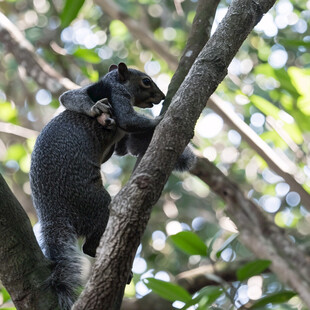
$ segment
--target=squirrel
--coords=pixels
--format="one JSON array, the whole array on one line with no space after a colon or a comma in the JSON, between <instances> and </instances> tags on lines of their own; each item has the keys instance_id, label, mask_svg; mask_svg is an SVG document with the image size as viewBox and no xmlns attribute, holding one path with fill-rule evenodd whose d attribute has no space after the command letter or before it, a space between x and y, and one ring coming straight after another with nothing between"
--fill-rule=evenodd
<instances>
[{"instance_id":1,"label":"squirrel","mask_svg":"<svg viewBox=\"0 0 310 310\"><path fill-rule=\"evenodd\" d=\"M142 108L150 108L165 98L163 94L149 76L142 72L134 69L128 69L125 63L119 63L119 65L111 65L108 71L118 70L118 78L120 83L116 83L115 78L115 73L112 79L111 73L104 76L99 82L85 86L85 87L68 91L61 95L59 99L63 106L68 110L85 114L92 117L100 115L105 115L100 113L100 101L105 94L109 101L113 100L113 111L118 127L126 132L122 134L122 138L119 142L115 144L115 154L122 156L129 154L138 157L135 167L137 166L146 151L151 140L157 123L162 119L162 115L154 119L155 126L149 126L150 119L141 119L141 115L137 113L133 110L132 106L136 106ZM174 169L181 172L189 170L196 163L196 157L188 145L176 162ZM131 96L131 105L123 105L120 98L124 96ZM111 89L113 89L113 99L111 96ZM100 123L100 116L97 118Z\"/></svg>"},{"instance_id":2,"label":"squirrel","mask_svg":"<svg viewBox=\"0 0 310 310\"><path fill-rule=\"evenodd\" d=\"M132 140L132 135L148 132L150 136L162 118L150 119L136 112L132 106L145 108L158 104L165 96L149 76L142 72L128 68L123 62L118 65L112 65L106 75L98 82L79 89L68 91L61 95L60 101L67 109L49 122L42 131L36 141L31 160L31 166L29 174L33 200L41 228L41 239L39 243L45 255L52 263L52 272L48 282L53 288L58 296L60 310L70 310L77 297L77 291L84 283L87 277L86 272L83 268L86 258L77 246L77 241L80 236L86 239L82 247L84 254L95 257L97 247L108 222L111 197L102 184L100 169L101 164L109 159L114 151L122 155L129 153L136 155L143 155L148 145L144 145L144 140ZM194 162L195 156L186 149L180 158L179 170L184 170Z\"/></svg>"}]
</instances>

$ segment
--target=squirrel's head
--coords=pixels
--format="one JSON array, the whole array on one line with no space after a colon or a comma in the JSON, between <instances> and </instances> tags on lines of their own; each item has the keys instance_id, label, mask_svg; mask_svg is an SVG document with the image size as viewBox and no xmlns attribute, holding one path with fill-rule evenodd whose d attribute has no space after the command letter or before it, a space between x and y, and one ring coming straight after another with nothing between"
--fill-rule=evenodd
<instances>
[{"instance_id":1,"label":"squirrel's head","mask_svg":"<svg viewBox=\"0 0 310 310\"><path fill-rule=\"evenodd\" d=\"M109 72L114 70L118 70L118 78L119 82L123 84L133 98L133 105L142 108L149 108L153 107L153 104L157 104L161 102L165 97L165 96L152 79L146 74L140 71L133 69L128 68L125 63L119 63L119 65L110 65Z\"/></svg>"}]
</instances>

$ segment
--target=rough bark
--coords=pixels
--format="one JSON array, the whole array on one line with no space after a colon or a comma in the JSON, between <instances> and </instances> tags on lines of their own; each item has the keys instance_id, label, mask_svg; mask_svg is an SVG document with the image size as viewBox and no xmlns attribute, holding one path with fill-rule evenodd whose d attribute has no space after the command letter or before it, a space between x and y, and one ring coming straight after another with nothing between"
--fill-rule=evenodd
<instances>
[{"instance_id":1,"label":"rough bark","mask_svg":"<svg viewBox=\"0 0 310 310\"><path fill-rule=\"evenodd\" d=\"M74 310L81 309L111 309L117 297L116 292L126 283L136 251L149 218L152 207L159 197L163 187L172 170L177 158L188 143L193 134L195 124L208 99L225 76L230 62L251 30L261 18L264 13L268 11L275 1L236 1L232 2L225 17L214 34L202 50L184 81L175 96L161 123L157 127L153 139L147 152L127 184L113 200L111 204L111 215L105 232L102 238L98 252L99 256L95 264L94 271L79 299L73 307Z\"/></svg>"},{"instance_id":2,"label":"rough bark","mask_svg":"<svg viewBox=\"0 0 310 310\"><path fill-rule=\"evenodd\" d=\"M49 89L54 96L58 96L65 91L79 86L61 76L42 59L36 54L33 46L25 39L23 35L4 15L0 13L0 35L4 35L2 42L1 42L8 51L15 55L17 60L23 65L28 75L33 77L38 84L47 89ZM256 133L249 134L248 126L240 120L236 121L235 113L227 113L226 109L221 107L221 102L220 98L213 95L209 101L209 106L217 112L225 121L230 126L239 132L244 140L256 151L257 151L272 169L278 174L283 177L293 190L299 193L300 197L306 208L310 208L309 195L300 184L296 181L295 177L296 165L288 160L283 161ZM182 56L180 64L170 84L163 111L167 109L171 100L181 83L184 79L196 57L209 38L208 32L203 30L209 30L210 26L208 23L201 23L199 19L195 18L193 28L198 28L191 32L191 36L199 37L199 44L195 44L193 39L188 41L192 44L187 43L186 49ZM218 0L208 0L198 4L199 12L207 8L206 17L211 24L212 14ZM142 33L136 31L135 36L142 41L146 38ZM49 80L51 85L61 83L60 88L49 88L47 84ZM123 21L123 15L119 12L116 17ZM189 51L195 52L189 57L186 56ZM33 74L40 72L41 69L42 74ZM153 45L157 45L156 41L154 41ZM125 14L126 18L131 18Z\"/></svg>"},{"instance_id":3,"label":"rough bark","mask_svg":"<svg viewBox=\"0 0 310 310\"><path fill-rule=\"evenodd\" d=\"M0 174L0 234L1 238L0 247L0 279L10 294L13 301L17 309L24 310L56 310L58 301L56 297L44 283L50 274L50 267L49 263L45 258L34 236L29 219L25 212L9 188L2 176Z\"/></svg>"},{"instance_id":4,"label":"rough bark","mask_svg":"<svg viewBox=\"0 0 310 310\"><path fill-rule=\"evenodd\" d=\"M284 283L287 283L296 289L296 290L309 306L309 298L307 294L309 287L306 277L309 278L308 257L297 248L272 222L266 220L266 216L259 213L259 209L256 205L256 209L249 205L248 202L242 202L245 197L244 196L241 191L232 186L228 179L226 177L227 187L224 183L218 182L220 183L213 182L214 186L210 185L213 191L220 193L225 187L233 190L229 192L229 196L227 193L222 197L227 197L227 203L229 215L232 217L239 229L242 241L259 257L264 258L269 258L273 260L273 270L278 276L282 275ZM161 180L166 178L165 174L170 174L164 169L159 169L158 173L159 177L156 180L156 174L152 172L164 162L160 156L164 156L165 160L169 161L171 160L170 156L161 155L163 148L165 153L173 154L172 161L177 157L177 153L183 148L177 146L171 142L162 147L160 144L166 139L163 135L160 139L157 134L157 139L159 154L156 162L150 161L152 164L152 169L148 170L146 162L142 163L143 167L138 170L134 183L133 180L130 184L137 187L139 190L136 194L133 186L131 193L128 189L121 192L121 195L132 194L137 201L136 207L133 200L128 200L128 205L132 208L137 208L136 212L130 212L131 220L136 221L139 229L135 231L135 226L128 225L129 229L128 230L132 237L133 238L140 237L142 233L139 224L141 222L147 221L149 212L148 208L152 202L156 200L154 190L159 191L156 188L156 181L165 182ZM120 258L124 260L128 259L127 263L123 267L116 264L115 267L117 268L116 273L118 273L120 281L123 281L131 267L131 263L129 261L133 259L133 255L126 257L126 253L124 251ZM0 29L0 35L5 34L13 35L12 36L12 45L9 39L4 42L8 48L13 50L17 47L13 43L19 41L24 43L23 39L14 41L14 37L12 32L8 32L3 26ZM116 210L113 214L112 224L116 218L119 218L125 226L126 218L126 202L124 202L124 210L114 209ZM197 173L203 180L203 175L208 175L208 171L212 175L216 176L217 171L213 171L214 165L197 166L203 169L203 172ZM129 252L134 253L136 249L130 249L125 240L121 240L115 243L111 251L112 252L116 252L118 245L125 247ZM217 62L225 68L227 62L221 60L221 51L214 50L214 61ZM265 12L274 1L261 1L262 12ZM230 51L230 44L234 45L234 38L228 33L226 39L229 45L225 47L222 47ZM24 211L21 210L17 211L14 221L16 223L23 222L23 217L17 214ZM96 268L100 273L97 278L101 276L105 279L104 269L100 267L100 261L96 267ZM100 294L100 286L98 298L95 296L93 305L94 307L102 302ZM140 194L144 187L148 189L152 193L151 197ZM6 274L15 273L10 268L16 268L10 264L7 264L5 268L9 270L5 270ZM176 121L179 122L185 121L185 123L192 121L186 118L184 121L184 113L182 118L176 116ZM118 280L112 272L111 274L112 278L109 283L113 286ZM34 50L28 49L29 53L27 55L31 60L35 54ZM172 129L174 133L179 132L181 138L183 131L179 131L179 127L176 126ZM0 244L0 262L3 267L2 253L3 245ZM238 24L242 14L235 11L237 20L236 23ZM259 17L255 14L250 14L249 18L255 19L255 22ZM248 2L244 2L246 13L250 5L250 1ZM22 289L23 285L20 285L21 290L19 295L28 296ZM180 94L174 101L177 103L181 100L184 101ZM50 72L49 70L45 71L45 65L40 67L48 76ZM110 239L118 239L119 235L113 235L110 233ZM232 31L240 31L235 34L243 33L244 29L239 28ZM31 75L31 67L25 66L26 69L29 75ZM133 247L136 247L137 242L127 243ZM199 79L199 73L196 67L196 72L194 69L194 74L198 75L197 82ZM6 238L1 235L1 241L0 243L5 242ZM0 215L1 229L4 221ZM184 112L188 110L180 106L180 110ZM34 75L34 80L40 79L38 75ZM222 28L229 32L229 26ZM209 59L205 60L211 61L213 55L209 55ZM85 294L86 302L89 297L89 294ZM1 14L0 23L3 25L3 20ZM205 101L207 96L199 95L205 98L201 99ZM11 296L18 302L18 297ZM206 179L212 179L209 174ZM235 48L233 48L231 52L235 53ZM188 142L181 141L184 145ZM55 89L51 90L55 95ZM152 150L156 149L156 146L153 146ZM19 247L22 252L24 248ZM205 62L200 59L200 63ZM282 245L277 247L277 243ZM118 255L114 254L114 259ZM0 278L3 278L2 274L0 274ZM228 38L233 39L230 42ZM185 84L181 87L183 90ZM196 104L193 100L193 106ZM171 130L171 127L165 127ZM1 183L0 188L4 188L3 187ZM4 197L2 193L1 191L1 197ZM18 281L23 281L23 279L19 279ZM96 285L96 282L91 282L95 285ZM95 308L87 308L88 309L97 309ZM42 63L42 59L40 59L40 63ZM239 194L231 195L235 193L235 192ZM111 244L107 246L111 248ZM124 262L120 261L120 265ZM38 80L38 85L41 82ZM2 212L2 215L7 214ZM117 226L114 230L117 231ZM235 5L236 1L232 3ZM206 77L201 76L202 79ZM208 95L210 92L208 88ZM188 137L184 139L187 141ZM192 111L189 108L188 111ZM169 123L167 119L166 123ZM125 200L125 198L119 198ZM252 223L249 225L246 223ZM103 305L105 302L103 299Z\"/></svg>"}]
</instances>

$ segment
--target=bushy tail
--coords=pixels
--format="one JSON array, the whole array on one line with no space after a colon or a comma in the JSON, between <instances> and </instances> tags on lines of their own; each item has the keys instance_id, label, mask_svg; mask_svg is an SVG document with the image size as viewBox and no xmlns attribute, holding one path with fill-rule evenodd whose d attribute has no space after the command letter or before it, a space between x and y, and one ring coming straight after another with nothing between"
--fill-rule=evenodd
<instances>
[{"instance_id":1,"label":"bushy tail","mask_svg":"<svg viewBox=\"0 0 310 310\"><path fill-rule=\"evenodd\" d=\"M181 155L178 159L173 169L181 172L184 171L187 171L195 165L197 159L190 146L186 146L186 147Z\"/></svg>"},{"instance_id":2,"label":"bushy tail","mask_svg":"<svg viewBox=\"0 0 310 310\"><path fill-rule=\"evenodd\" d=\"M60 240L59 236L53 236L53 238L47 238L47 235L43 232L40 239L41 239L39 243L45 255L52 263L52 272L47 281L47 285L51 287L56 293L58 297L59 306L61 310L70 310L73 304L76 300L79 294L81 287L85 284L89 274L91 265L90 261L85 256L78 248L76 236L65 231Z\"/></svg>"},{"instance_id":3,"label":"bushy tail","mask_svg":"<svg viewBox=\"0 0 310 310\"><path fill-rule=\"evenodd\" d=\"M78 252L76 247L69 245L60 256L54 258L54 262L55 264L50 277L49 282L51 286L55 291L58 297L60 308L62 310L70 310L77 297L78 297L81 286L85 284L85 275L83 274L84 264L86 261L90 264L85 256Z\"/></svg>"}]
</instances>

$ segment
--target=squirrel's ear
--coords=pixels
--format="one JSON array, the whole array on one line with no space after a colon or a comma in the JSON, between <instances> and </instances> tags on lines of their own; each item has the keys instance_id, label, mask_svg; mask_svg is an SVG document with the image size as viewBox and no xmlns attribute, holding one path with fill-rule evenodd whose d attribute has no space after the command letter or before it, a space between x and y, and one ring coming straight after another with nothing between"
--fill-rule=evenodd
<instances>
[{"instance_id":1,"label":"squirrel's ear","mask_svg":"<svg viewBox=\"0 0 310 310\"><path fill-rule=\"evenodd\" d=\"M113 64L111 66L110 64L109 71L109 72L118 68L117 65Z\"/></svg>"},{"instance_id":2,"label":"squirrel's ear","mask_svg":"<svg viewBox=\"0 0 310 310\"><path fill-rule=\"evenodd\" d=\"M119 62L118 69L119 77L121 82L123 82L129 79L129 72L127 67L125 63L121 62L120 64Z\"/></svg>"}]
</instances>

